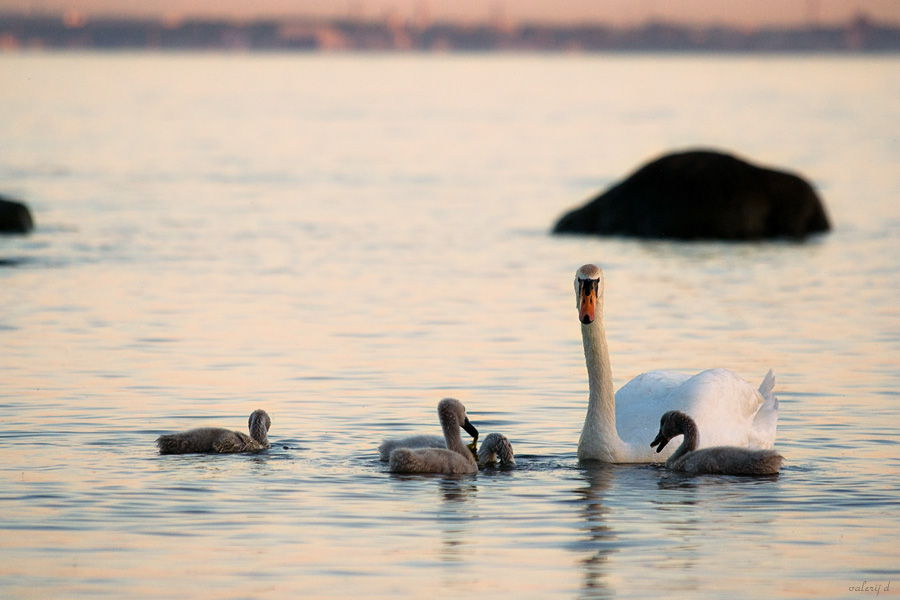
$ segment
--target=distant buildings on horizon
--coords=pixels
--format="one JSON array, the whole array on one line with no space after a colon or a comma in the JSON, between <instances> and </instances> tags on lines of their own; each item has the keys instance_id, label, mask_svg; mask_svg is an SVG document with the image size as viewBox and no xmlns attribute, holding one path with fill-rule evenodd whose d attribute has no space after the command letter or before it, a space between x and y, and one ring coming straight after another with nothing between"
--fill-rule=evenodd
<instances>
[{"instance_id":1,"label":"distant buildings on horizon","mask_svg":"<svg viewBox=\"0 0 900 600\"><path fill-rule=\"evenodd\" d=\"M693 26L655 21L632 27L617 27L593 23L570 25L540 24L515 24L498 19L492 23L468 24L431 22L391 18L381 21L357 19L265 19L246 21L215 19L160 20L124 18L87 18L75 12L60 16L0 14L0 50L54 49L133 50L141 49L194 50L302 51L525 52L847 52L900 53L900 25L875 23L861 16L846 24L750 29L727 26Z\"/></svg>"}]
</instances>

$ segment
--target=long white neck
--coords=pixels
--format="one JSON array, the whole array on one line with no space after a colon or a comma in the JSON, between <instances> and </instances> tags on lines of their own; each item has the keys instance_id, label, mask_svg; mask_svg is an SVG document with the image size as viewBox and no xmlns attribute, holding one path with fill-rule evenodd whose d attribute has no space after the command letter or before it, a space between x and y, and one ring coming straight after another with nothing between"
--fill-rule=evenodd
<instances>
[{"instance_id":1,"label":"long white neck","mask_svg":"<svg viewBox=\"0 0 900 600\"><path fill-rule=\"evenodd\" d=\"M598 310L595 320L590 324L581 326L589 381L589 402L578 448L578 459L583 460L599 460L609 462L620 462L625 460L626 446L617 433L615 410L615 394L606 336L602 320L602 312Z\"/></svg>"}]
</instances>

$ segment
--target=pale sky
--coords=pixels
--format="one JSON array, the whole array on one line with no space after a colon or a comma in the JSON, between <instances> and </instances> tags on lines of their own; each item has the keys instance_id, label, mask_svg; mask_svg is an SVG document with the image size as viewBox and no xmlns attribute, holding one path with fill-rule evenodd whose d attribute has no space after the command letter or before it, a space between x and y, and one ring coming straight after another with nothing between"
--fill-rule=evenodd
<instances>
[{"instance_id":1,"label":"pale sky","mask_svg":"<svg viewBox=\"0 0 900 600\"><path fill-rule=\"evenodd\" d=\"M484 21L500 17L514 21L600 22L618 25L632 25L653 18L684 23L691 22L705 24L718 23L743 26L798 24L811 21L822 23L846 22L861 12L874 20L900 24L900 0L0 0L0 12L7 11L61 14L74 10L89 16L102 15L180 17L202 16L247 18L281 16L348 16L380 18L390 14L402 17L425 17L436 20Z\"/></svg>"}]
</instances>

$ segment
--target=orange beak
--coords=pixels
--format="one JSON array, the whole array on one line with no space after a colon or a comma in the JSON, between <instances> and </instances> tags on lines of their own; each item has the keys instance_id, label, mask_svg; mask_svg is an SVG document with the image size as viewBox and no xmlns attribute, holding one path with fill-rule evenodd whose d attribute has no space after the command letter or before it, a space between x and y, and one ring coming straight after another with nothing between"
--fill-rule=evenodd
<instances>
[{"instance_id":1,"label":"orange beak","mask_svg":"<svg viewBox=\"0 0 900 600\"><path fill-rule=\"evenodd\" d=\"M584 281L581 286L579 304L579 321L583 324L587 325L593 322L595 318L595 313L597 296L597 292L591 281Z\"/></svg>"}]
</instances>

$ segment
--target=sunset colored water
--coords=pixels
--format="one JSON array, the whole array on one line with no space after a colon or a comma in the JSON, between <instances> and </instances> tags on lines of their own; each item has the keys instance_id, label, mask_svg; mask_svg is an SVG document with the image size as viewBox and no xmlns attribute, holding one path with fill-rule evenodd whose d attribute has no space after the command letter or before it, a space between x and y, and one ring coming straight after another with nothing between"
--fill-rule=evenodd
<instances>
[{"instance_id":1,"label":"sunset colored water","mask_svg":"<svg viewBox=\"0 0 900 600\"><path fill-rule=\"evenodd\" d=\"M900 307L900 63L895 58L783 57L52 54L0 55L0 191L29 203L38 227L27 237L0 237L0 340L0 598L450 598L867 597L900 593L896 530L900 517ZM616 388L644 370L731 367L756 386L772 367L781 408L776 447L787 459L778 477L685 476L654 465L579 465L575 452L587 402L587 380L572 282L577 267L590 261L604 268L606 321ZM806 243L700 244L549 236L556 217L660 153L694 146L715 147L805 174L822 194L835 229ZM463 477L390 475L376 453L383 437L439 431L434 407L445 395L462 399L478 431L506 433L515 447L518 467ZM208 424L242 430L256 407L272 415L271 450L250 456L159 456L153 441L161 434Z\"/></svg>"}]
</instances>

